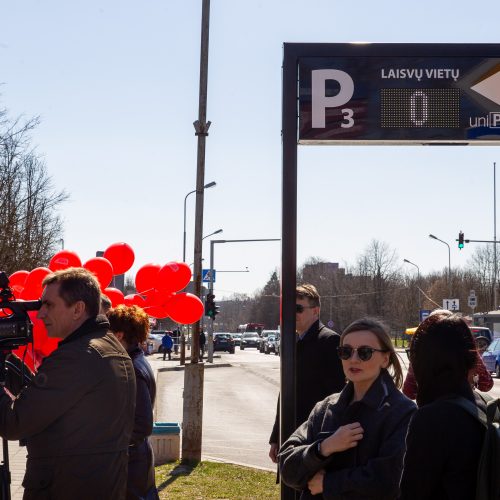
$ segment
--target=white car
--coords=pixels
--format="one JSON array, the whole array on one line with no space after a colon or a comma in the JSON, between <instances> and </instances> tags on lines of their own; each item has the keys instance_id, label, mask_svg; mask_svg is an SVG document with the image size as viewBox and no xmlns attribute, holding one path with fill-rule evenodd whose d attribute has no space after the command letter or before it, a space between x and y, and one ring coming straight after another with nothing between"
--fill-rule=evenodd
<instances>
[{"instance_id":1,"label":"white car","mask_svg":"<svg viewBox=\"0 0 500 500\"><path fill-rule=\"evenodd\" d=\"M148 354L157 353L161 353L162 351L162 341L163 335L159 334L150 333L147 338L146 342L148 347L148 351L147 349Z\"/></svg>"}]
</instances>

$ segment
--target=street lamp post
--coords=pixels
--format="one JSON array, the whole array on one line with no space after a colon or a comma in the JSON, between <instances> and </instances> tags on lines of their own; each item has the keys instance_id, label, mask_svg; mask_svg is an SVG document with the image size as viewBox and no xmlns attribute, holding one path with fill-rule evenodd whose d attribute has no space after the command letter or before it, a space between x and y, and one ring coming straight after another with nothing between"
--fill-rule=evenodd
<instances>
[{"instance_id":1,"label":"street lamp post","mask_svg":"<svg viewBox=\"0 0 500 500\"><path fill-rule=\"evenodd\" d=\"M223 231L223 229L218 229L218 230L203 237L202 240L206 239L207 238L216 234L222 233Z\"/></svg>"},{"instance_id":2,"label":"street lamp post","mask_svg":"<svg viewBox=\"0 0 500 500\"><path fill-rule=\"evenodd\" d=\"M191 190L193 191L188 192L184 200L184 211L183 234L183 262L187 261L186 260L186 206L187 198L192 194L196 192L196 190ZM181 332L180 347L180 365L185 365L185 334L183 328ZM203 186L203 190L216 186L216 182L212 181L212 182L206 184Z\"/></svg>"},{"instance_id":3,"label":"street lamp post","mask_svg":"<svg viewBox=\"0 0 500 500\"><path fill-rule=\"evenodd\" d=\"M195 190L188 192L185 197L184 202L184 213L183 234L183 262L187 261L186 260L186 204L188 196L196 192L196 190ZM202 188L207 189L216 185L216 182L213 181L203 186L205 187Z\"/></svg>"},{"instance_id":4,"label":"street lamp post","mask_svg":"<svg viewBox=\"0 0 500 500\"><path fill-rule=\"evenodd\" d=\"M420 277L419 266L412 262L407 259L403 259L404 263L410 264L411 265L417 268L417 281L418 299L419 319L419 323L420 321L421 301L420 281Z\"/></svg>"},{"instance_id":5,"label":"street lamp post","mask_svg":"<svg viewBox=\"0 0 500 500\"><path fill-rule=\"evenodd\" d=\"M450 247L448 243L440 239L434 235L429 233L429 237L436 240L441 242L447 246L448 248L448 281L450 300L452 297L451 276L451 252Z\"/></svg>"}]
</instances>

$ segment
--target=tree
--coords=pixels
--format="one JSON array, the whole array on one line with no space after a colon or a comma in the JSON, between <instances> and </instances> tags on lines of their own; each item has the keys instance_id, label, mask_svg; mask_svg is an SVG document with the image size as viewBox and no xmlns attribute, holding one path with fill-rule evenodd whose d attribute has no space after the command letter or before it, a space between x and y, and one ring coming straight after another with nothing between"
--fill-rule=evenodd
<instances>
[{"instance_id":1,"label":"tree","mask_svg":"<svg viewBox=\"0 0 500 500\"><path fill-rule=\"evenodd\" d=\"M487 311L494 309L494 292L493 285L495 282L498 288L498 276L494 280L495 260L495 249L493 244L489 244L484 246L477 246L467 264L468 269L475 279L478 284L474 288L478 296L478 302L479 310Z\"/></svg>"},{"instance_id":2,"label":"tree","mask_svg":"<svg viewBox=\"0 0 500 500\"><path fill-rule=\"evenodd\" d=\"M37 117L22 123L20 119L12 121L7 118L5 110L0 112L0 270L10 273L22 269L30 270L41 265L47 265L56 248L62 233L62 222L57 213L58 206L69 197L64 191L55 191L44 162L30 145L31 139L30 133L40 123Z\"/></svg>"},{"instance_id":3,"label":"tree","mask_svg":"<svg viewBox=\"0 0 500 500\"><path fill-rule=\"evenodd\" d=\"M277 269L271 275L268 281L260 293L256 294L255 300L252 307L252 322L255 322L264 324L266 329L274 329L279 325L280 319L279 315L280 307L280 283L278 278Z\"/></svg>"},{"instance_id":4,"label":"tree","mask_svg":"<svg viewBox=\"0 0 500 500\"><path fill-rule=\"evenodd\" d=\"M397 256L395 250L391 250L387 244L376 240L372 240L363 253L358 259L357 264L357 275L366 277L366 290L374 292L370 297L369 306L369 312L378 316L382 316L386 315L390 312L391 304L396 297L392 297L393 293L389 293L389 289L400 285L399 274L399 270L396 266Z\"/></svg>"}]
</instances>

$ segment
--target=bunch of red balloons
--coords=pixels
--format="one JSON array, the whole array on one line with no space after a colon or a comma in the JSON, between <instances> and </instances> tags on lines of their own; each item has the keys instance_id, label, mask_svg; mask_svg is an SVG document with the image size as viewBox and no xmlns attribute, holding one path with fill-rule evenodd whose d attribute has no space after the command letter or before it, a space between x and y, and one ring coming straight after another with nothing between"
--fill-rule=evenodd
<instances>
[{"instance_id":1,"label":"bunch of red balloons","mask_svg":"<svg viewBox=\"0 0 500 500\"><path fill-rule=\"evenodd\" d=\"M135 278L135 285L137 293L125 296L119 289L110 286L114 276L123 274L131 268L135 259L134 251L128 244L121 242L110 245L105 251L103 257L95 257L88 260L82 265L81 259L75 252L68 250L61 250L52 257L47 267L38 267L29 272L24 270L16 271L9 278L10 286L17 300L36 300L41 297L43 290L42 281L51 272L72 267L84 267L95 275L100 285L102 293L108 296L113 307L121 304L141 306L151 317L160 318L170 317L175 323L190 324L199 320L203 314L203 302L193 294L180 292L190 283L192 272L186 263L170 262L162 266L158 264L147 263L139 269ZM29 312L33 325L35 351L29 349L26 353L26 362L32 369L36 368L43 357L49 354L56 348L58 340L48 337L42 321L36 319L36 312ZM24 355L26 348L23 346L17 350L18 355ZM0 308L0 315L7 315Z\"/></svg>"}]
</instances>

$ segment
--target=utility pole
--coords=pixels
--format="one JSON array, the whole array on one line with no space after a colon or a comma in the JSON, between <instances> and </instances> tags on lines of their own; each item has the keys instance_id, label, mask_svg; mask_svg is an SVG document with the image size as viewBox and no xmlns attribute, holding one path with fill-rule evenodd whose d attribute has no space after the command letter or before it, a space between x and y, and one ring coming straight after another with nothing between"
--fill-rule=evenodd
<instances>
[{"instance_id":1,"label":"utility pole","mask_svg":"<svg viewBox=\"0 0 500 500\"><path fill-rule=\"evenodd\" d=\"M202 7L200 67L199 100L199 111L198 120L194 121L195 133L198 138L197 161L195 230L194 247L194 293L197 297L201 296L201 278L204 195L205 157L206 136L207 138L210 122L206 122L209 36L209 22L210 0L203 0ZM194 325L191 350L191 363L185 365L184 378L183 420L182 433L182 460L199 462L201 458L203 403L204 363L199 363L199 341L201 322L197 321Z\"/></svg>"}]
</instances>

